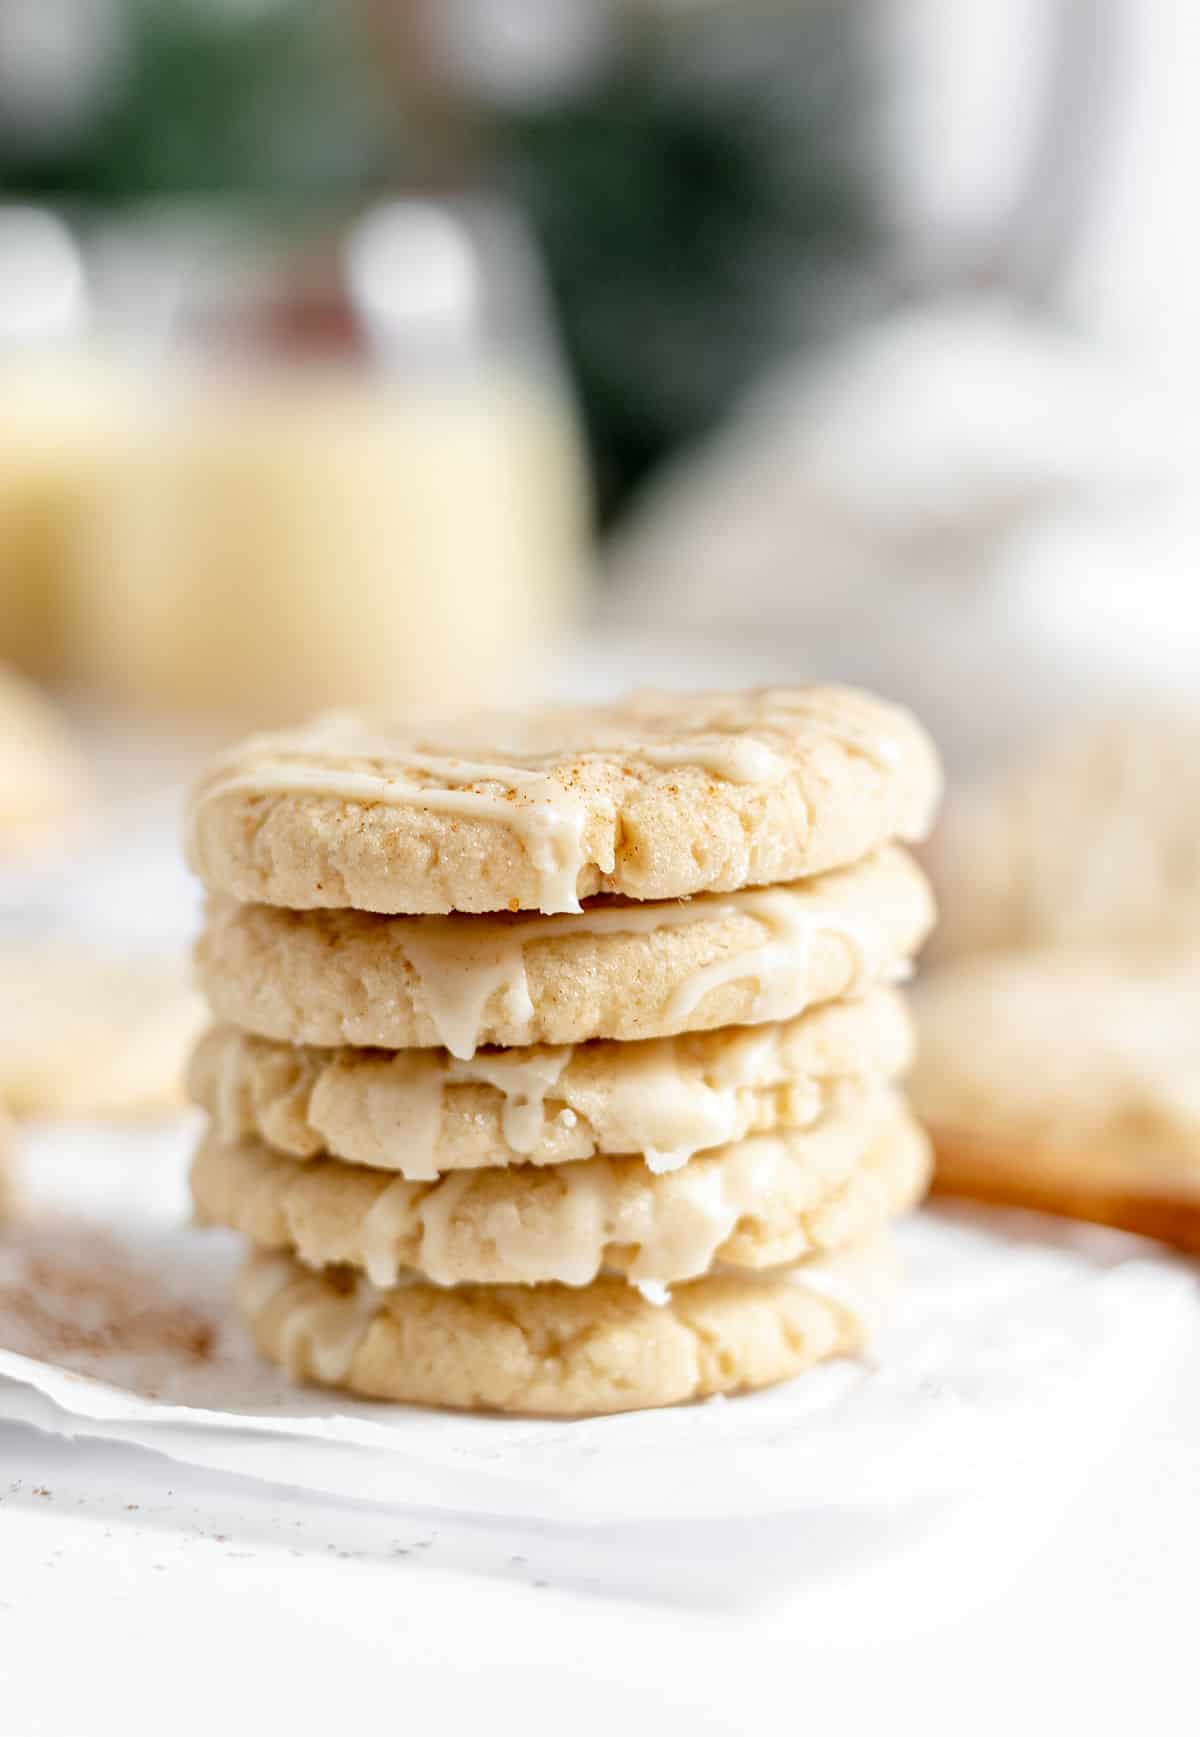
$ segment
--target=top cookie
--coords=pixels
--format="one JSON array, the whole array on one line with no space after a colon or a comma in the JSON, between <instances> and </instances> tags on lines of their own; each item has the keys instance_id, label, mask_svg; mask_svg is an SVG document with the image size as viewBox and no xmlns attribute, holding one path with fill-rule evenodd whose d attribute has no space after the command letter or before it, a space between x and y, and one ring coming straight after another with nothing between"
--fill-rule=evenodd
<instances>
[{"instance_id":1,"label":"top cookie","mask_svg":"<svg viewBox=\"0 0 1200 1737\"><path fill-rule=\"evenodd\" d=\"M907 713L852 689L814 688L678 695L640 694L607 708L560 708L481 716L434 728L371 725L338 715L301 730L252 738L209 772L191 799L189 863L209 888L242 900L293 908L339 907L386 913L436 914L503 910L579 911L581 898L606 892L649 901L793 880L858 860L888 839L924 837L941 787L937 756L926 734Z\"/></svg>"}]
</instances>

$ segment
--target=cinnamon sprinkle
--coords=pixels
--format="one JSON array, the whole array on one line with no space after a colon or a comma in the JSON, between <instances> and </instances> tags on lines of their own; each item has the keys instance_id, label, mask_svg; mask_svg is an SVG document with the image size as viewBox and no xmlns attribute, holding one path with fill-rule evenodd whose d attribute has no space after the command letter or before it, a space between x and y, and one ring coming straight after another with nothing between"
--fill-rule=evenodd
<instances>
[{"instance_id":1,"label":"cinnamon sprinkle","mask_svg":"<svg viewBox=\"0 0 1200 1737\"><path fill-rule=\"evenodd\" d=\"M216 1325L195 1308L172 1298L154 1277L130 1267L122 1254L103 1237L93 1236L85 1244L76 1231L60 1251L43 1232L37 1249L23 1248L11 1233L0 1244L0 1343L13 1352L55 1363L79 1356L160 1353L195 1362L210 1358L216 1338Z\"/></svg>"}]
</instances>

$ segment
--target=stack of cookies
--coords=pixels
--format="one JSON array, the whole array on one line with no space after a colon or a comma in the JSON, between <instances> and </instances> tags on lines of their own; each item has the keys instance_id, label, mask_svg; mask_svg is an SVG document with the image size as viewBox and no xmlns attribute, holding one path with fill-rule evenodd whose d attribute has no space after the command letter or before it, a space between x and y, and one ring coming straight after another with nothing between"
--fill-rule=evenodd
<instances>
[{"instance_id":1,"label":"stack of cookies","mask_svg":"<svg viewBox=\"0 0 1200 1737\"><path fill-rule=\"evenodd\" d=\"M814 689L643 697L606 709L561 709L479 718L430 730L373 727L343 716L246 743L200 782L190 809L189 855L210 894L197 965L216 1022L194 1054L190 1090L210 1119L192 1171L197 1217L241 1231L253 1246L238 1297L259 1348L295 1375L389 1400L558 1414L618 1411L763 1386L861 1345L872 1299L888 1272L887 1225L925 1190L928 1148L895 1086L910 1057L910 1021L895 988L933 920L927 883L897 842L925 835L939 791L939 769L929 740L908 715L851 690Z\"/></svg>"}]
</instances>

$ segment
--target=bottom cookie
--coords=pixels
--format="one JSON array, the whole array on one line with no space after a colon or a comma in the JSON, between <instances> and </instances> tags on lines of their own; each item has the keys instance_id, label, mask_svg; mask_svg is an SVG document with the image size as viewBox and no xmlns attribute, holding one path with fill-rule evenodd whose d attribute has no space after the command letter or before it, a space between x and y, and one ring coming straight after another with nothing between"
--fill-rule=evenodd
<instances>
[{"instance_id":1,"label":"bottom cookie","mask_svg":"<svg viewBox=\"0 0 1200 1737\"><path fill-rule=\"evenodd\" d=\"M1149 1237L1192 1253L1200 1253L1200 1174L1192 1181L1177 1168L1157 1165L1143 1153L1135 1157L1051 1148L935 1128L931 1130L935 1154L934 1193L1041 1212L1103 1225Z\"/></svg>"},{"instance_id":2,"label":"bottom cookie","mask_svg":"<svg viewBox=\"0 0 1200 1737\"><path fill-rule=\"evenodd\" d=\"M891 1289L895 1258L888 1238L882 1234L856 1250L759 1275L716 1273L675 1287L661 1302L651 1301L621 1278L604 1276L585 1287L499 1285L444 1289L419 1281L382 1290L348 1268L314 1273L288 1255L252 1253L238 1283L238 1303L260 1350L295 1378L346 1389L363 1397L460 1409L574 1416L659 1407L777 1384L826 1359L861 1350L876 1310Z\"/></svg>"}]
</instances>

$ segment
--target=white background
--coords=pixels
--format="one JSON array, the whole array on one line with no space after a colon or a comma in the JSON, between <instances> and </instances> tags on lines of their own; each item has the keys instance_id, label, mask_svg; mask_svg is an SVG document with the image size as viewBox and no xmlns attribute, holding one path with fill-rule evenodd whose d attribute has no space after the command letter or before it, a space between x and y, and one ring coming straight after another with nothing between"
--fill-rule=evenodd
<instances>
[{"instance_id":1,"label":"white background","mask_svg":"<svg viewBox=\"0 0 1200 1737\"><path fill-rule=\"evenodd\" d=\"M438 1731L738 1733L753 1728L827 1732L1049 1730L1194 1730L1195 1563L1200 1536L1195 1494L1200 1405L1193 1360L1176 1387L1096 1451L1109 1461L1058 1480L1037 1512L1010 1511L1000 1487L959 1536L907 1564L864 1604L850 1563L843 1579L806 1587L800 1542L793 1584L739 1600L738 1556L754 1539L728 1540L729 1573L698 1573L690 1597L655 1595L654 1560L694 1546L682 1527L643 1543L566 1533L515 1533L325 1503L186 1471L147 1453L49 1440L17 1426L0 1428L0 1729L9 1737L100 1732L316 1731L361 1725L389 1731L432 1719Z\"/></svg>"}]
</instances>

